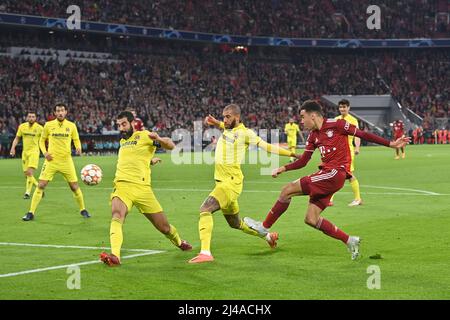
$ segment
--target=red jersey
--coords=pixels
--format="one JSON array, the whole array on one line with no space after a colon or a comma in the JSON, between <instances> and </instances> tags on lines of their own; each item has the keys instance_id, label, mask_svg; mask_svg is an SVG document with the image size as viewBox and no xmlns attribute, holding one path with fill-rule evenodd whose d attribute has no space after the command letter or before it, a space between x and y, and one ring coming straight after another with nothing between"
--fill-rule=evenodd
<instances>
[{"instance_id":1,"label":"red jersey","mask_svg":"<svg viewBox=\"0 0 450 320\"><path fill-rule=\"evenodd\" d=\"M394 135L398 136L399 134L400 136L404 134L404 124L402 120L397 120L393 122L393 127Z\"/></svg>"},{"instance_id":2,"label":"red jersey","mask_svg":"<svg viewBox=\"0 0 450 320\"><path fill-rule=\"evenodd\" d=\"M325 119L323 124L320 130L314 130L310 132L306 143L305 152L313 152L317 147L320 151L322 164L318 168L327 170L336 169L344 169L350 175L351 154L348 139L348 135L356 135L357 127L342 119L337 120L333 119Z\"/></svg>"},{"instance_id":3,"label":"red jersey","mask_svg":"<svg viewBox=\"0 0 450 320\"><path fill-rule=\"evenodd\" d=\"M144 130L144 126L143 121L139 118L136 117L134 120L134 129L137 131L142 131Z\"/></svg>"}]
</instances>

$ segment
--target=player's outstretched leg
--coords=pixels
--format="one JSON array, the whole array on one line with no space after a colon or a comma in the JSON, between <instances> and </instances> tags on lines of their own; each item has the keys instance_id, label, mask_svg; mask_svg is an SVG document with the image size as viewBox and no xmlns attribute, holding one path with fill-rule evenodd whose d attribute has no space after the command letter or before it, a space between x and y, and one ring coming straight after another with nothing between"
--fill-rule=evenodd
<instances>
[{"instance_id":1,"label":"player's outstretched leg","mask_svg":"<svg viewBox=\"0 0 450 320\"><path fill-rule=\"evenodd\" d=\"M276 248L277 244L277 241L279 237L277 232L269 232L265 235L251 228L240 218L238 213L237 213L233 215L224 215L230 227L236 229L240 230L245 233L254 236L261 238L267 241L267 242L271 248Z\"/></svg>"},{"instance_id":2,"label":"player's outstretched leg","mask_svg":"<svg viewBox=\"0 0 450 320\"><path fill-rule=\"evenodd\" d=\"M188 251L192 250L192 246L185 240L181 239L176 228L168 222L166 215L162 212L157 213L151 213L153 214L146 213L144 214L149 221L155 226L155 228L163 234L170 240L170 242L183 251Z\"/></svg>"},{"instance_id":3,"label":"player's outstretched leg","mask_svg":"<svg viewBox=\"0 0 450 320\"><path fill-rule=\"evenodd\" d=\"M350 236L326 219L320 216L321 213L327 206L321 203L313 204L315 203L310 203L305 217L305 223L321 231L325 234L331 237L341 241L346 244L348 248L352 254L352 260L355 260L359 255L359 245L360 241L359 237Z\"/></svg>"},{"instance_id":4,"label":"player's outstretched leg","mask_svg":"<svg viewBox=\"0 0 450 320\"><path fill-rule=\"evenodd\" d=\"M299 179L295 181L291 182L284 186L277 201L268 213L265 219L262 223L254 220L248 217L244 218L244 222L251 228L257 231L259 234L264 236L268 234L269 230L272 226L288 208L290 204L292 196L297 195L303 195L301 188Z\"/></svg>"}]
</instances>

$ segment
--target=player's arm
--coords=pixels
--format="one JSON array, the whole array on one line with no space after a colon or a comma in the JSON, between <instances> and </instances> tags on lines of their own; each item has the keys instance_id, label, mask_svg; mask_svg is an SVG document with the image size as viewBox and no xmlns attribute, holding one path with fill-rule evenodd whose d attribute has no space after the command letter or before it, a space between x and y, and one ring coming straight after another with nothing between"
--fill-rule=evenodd
<instances>
[{"instance_id":1,"label":"player's arm","mask_svg":"<svg viewBox=\"0 0 450 320\"><path fill-rule=\"evenodd\" d=\"M52 155L48 153L47 149L45 144L48 137L48 127L49 126L45 125L41 136L39 140L39 145L40 149L46 160L50 161L54 159L53 158Z\"/></svg>"},{"instance_id":2,"label":"player's arm","mask_svg":"<svg viewBox=\"0 0 450 320\"><path fill-rule=\"evenodd\" d=\"M22 133L20 127L19 128L17 132L16 136L12 143L12 145L10 151L10 155L14 157L16 153L15 149L20 140L22 136Z\"/></svg>"},{"instance_id":3,"label":"player's arm","mask_svg":"<svg viewBox=\"0 0 450 320\"><path fill-rule=\"evenodd\" d=\"M297 156L295 154L288 150L272 144L270 144L265 141L261 139L260 141L256 143L257 146L262 149L270 153L281 155L282 156L293 157Z\"/></svg>"},{"instance_id":4,"label":"player's arm","mask_svg":"<svg viewBox=\"0 0 450 320\"><path fill-rule=\"evenodd\" d=\"M390 141L372 133L363 131L359 129L355 126L343 120L338 120L337 123L338 130L344 134L351 135L358 137L366 141L371 142L388 147L393 148L399 148L403 147L410 142L411 138L409 137L402 137L394 141Z\"/></svg>"},{"instance_id":5,"label":"player's arm","mask_svg":"<svg viewBox=\"0 0 450 320\"><path fill-rule=\"evenodd\" d=\"M161 137L155 132L151 132L149 133L149 137L154 143L156 142L155 146L160 147L167 150L172 150L175 148L175 144L174 143L170 138L166 137Z\"/></svg>"},{"instance_id":6,"label":"player's arm","mask_svg":"<svg viewBox=\"0 0 450 320\"><path fill-rule=\"evenodd\" d=\"M76 125L74 123L74 129L72 132L72 140L74 144L76 152L77 155L81 155L82 151L81 143L78 132Z\"/></svg>"},{"instance_id":7,"label":"player's arm","mask_svg":"<svg viewBox=\"0 0 450 320\"><path fill-rule=\"evenodd\" d=\"M216 119L211 115L208 115L205 119L204 121L205 125L210 125L215 126L215 127L220 129L223 130L225 129L224 123L223 122Z\"/></svg>"}]
</instances>

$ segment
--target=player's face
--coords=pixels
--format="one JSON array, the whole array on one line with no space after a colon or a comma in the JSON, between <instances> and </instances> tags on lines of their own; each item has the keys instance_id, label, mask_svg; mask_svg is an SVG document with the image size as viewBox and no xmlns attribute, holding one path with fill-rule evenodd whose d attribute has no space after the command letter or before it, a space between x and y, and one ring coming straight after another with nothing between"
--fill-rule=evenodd
<instances>
[{"instance_id":1,"label":"player's face","mask_svg":"<svg viewBox=\"0 0 450 320\"><path fill-rule=\"evenodd\" d=\"M36 122L36 114L32 113L28 113L27 118L27 120L29 123L31 125Z\"/></svg>"},{"instance_id":2,"label":"player's face","mask_svg":"<svg viewBox=\"0 0 450 320\"><path fill-rule=\"evenodd\" d=\"M226 129L233 129L239 121L240 120L240 116L238 115L234 115L231 110L227 110L223 112L223 119L224 125Z\"/></svg>"},{"instance_id":3,"label":"player's face","mask_svg":"<svg viewBox=\"0 0 450 320\"><path fill-rule=\"evenodd\" d=\"M129 122L127 118L120 118L122 119L118 119L117 122L118 128L122 137L122 138L126 139L130 138L133 133L133 130L132 123Z\"/></svg>"},{"instance_id":4,"label":"player's face","mask_svg":"<svg viewBox=\"0 0 450 320\"><path fill-rule=\"evenodd\" d=\"M309 113L304 110L301 110L300 115L300 120L302 125L303 123L304 128L308 130L313 130L315 125L314 121L315 113Z\"/></svg>"},{"instance_id":5,"label":"player's face","mask_svg":"<svg viewBox=\"0 0 450 320\"><path fill-rule=\"evenodd\" d=\"M342 116L345 116L349 114L349 111L350 107L345 104L339 104L339 111Z\"/></svg>"},{"instance_id":6,"label":"player's face","mask_svg":"<svg viewBox=\"0 0 450 320\"><path fill-rule=\"evenodd\" d=\"M55 109L54 113L56 117L59 121L63 121L66 117L67 113L67 111L64 106L57 106Z\"/></svg>"}]
</instances>

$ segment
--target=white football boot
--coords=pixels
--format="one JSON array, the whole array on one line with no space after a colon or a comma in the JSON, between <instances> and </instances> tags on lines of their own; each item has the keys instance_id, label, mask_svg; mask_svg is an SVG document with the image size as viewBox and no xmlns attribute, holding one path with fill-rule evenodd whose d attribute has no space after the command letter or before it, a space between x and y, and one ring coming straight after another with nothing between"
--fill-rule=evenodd
<instances>
[{"instance_id":1,"label":"white football boot","mask_svg":"<svg viewBox=\"0 0 450 320\"><path fill-rule=\"evenodd\" d=\"M351 252L351 258L352 260L356 260L360 255L359 249L360 245L360 238L356 236L350 236L348 240L347 245L349 252Z\"/></svg>"},{"instance_id":2,"label":"white football boot","mask_svg":"<svg viewBox=\"0 0 450 320\"><path fill-rule=\"evenodd\" d=\"M265 237L269 232L269 229L267 229L263 226L262 222L254 220L248 217L245 217L244 219L244 223L252 229L258 232L260 235Z\"/></svg>"},{"instance_id":3,"label":"white football boot","mask_svg":"<svg viewBox=\"0 0 450 320\"><path fill-rule=\"evenodd\" d=\"M361 199L359 200L355 200L357 199L353 200L350 204L347 205L350 207L362 205L363 203Z\"/></svg>"}]
</instances>

